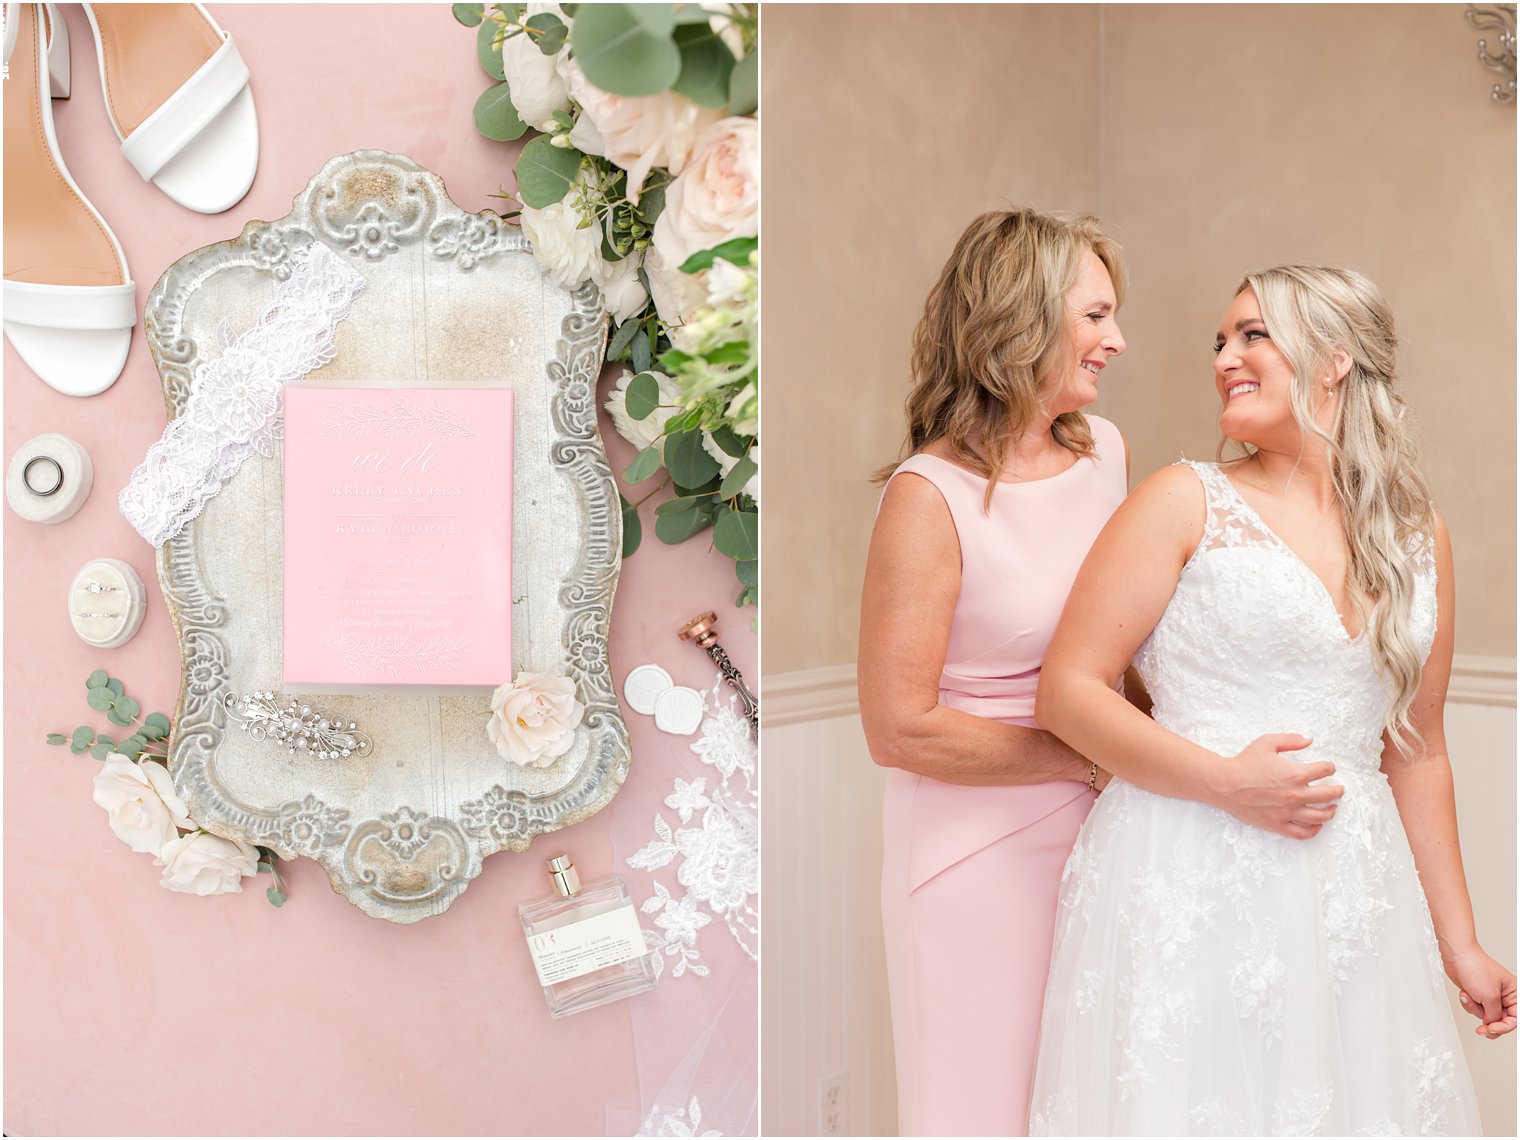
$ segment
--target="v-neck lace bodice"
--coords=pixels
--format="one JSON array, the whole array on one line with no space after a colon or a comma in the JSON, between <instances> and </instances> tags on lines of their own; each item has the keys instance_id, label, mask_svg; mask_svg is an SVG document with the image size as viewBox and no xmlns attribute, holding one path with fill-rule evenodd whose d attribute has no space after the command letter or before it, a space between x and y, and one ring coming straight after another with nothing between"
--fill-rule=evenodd
<instances>
[{"instance_id":1,"label":"v-neck lace bodice","mask_svg":"<svg viewBox=\"0 0 1520 1140\"><path fill-rule=\"evenodd\" d=\"M1262 734L1299 733L1314 739L1310 747L1283 755L1295 761L1330 760L1345 791L1334 817L1311 840L1290 839L1246 824L1213 805L1153 794L1115 777L1089 813L1065 869L1042 1025L1030 1128L1032 1135L1476 1135L1480 1127L1428 911L1390 785L1379 769L1382 730L1392 696L1374 664L1370 637L1349 638L1322 582L1261 520L1215 464L1192 463L1208 502L1203 537L1180 574L1174 595L1136 657L1159 724L1229 759ZM1414 597L1409 631L1421 654L1428 654L1436 626L1435 565L1428 539L1408 550Z\"/></svg>"},{"instance_id":2,"label":"v-neck lace bodice","mask_svg":"<svg viewBox=\"0 0 1520 1140\"><path fill-rule=\"evenodd\" d=\"M1207 505L1203 538L1183 569L1172 601L1136 656L1136 664L1152 695L1157 722L1224 755L1233 755L1258 736L1271 732L1296 732L1313 738L1315 744L1295 758L1326 758L1367 771L1376 770L1390 693L1378 671L1366 633L1351 638L1322 580L1260 518L1216 464L1190 463L1205 488ZM1435 571L1432 547L1428 541L1410 553L1414 582L1411 636L1422 655L1428 652L1436 632Z\"/></svg>"}]
</instances>

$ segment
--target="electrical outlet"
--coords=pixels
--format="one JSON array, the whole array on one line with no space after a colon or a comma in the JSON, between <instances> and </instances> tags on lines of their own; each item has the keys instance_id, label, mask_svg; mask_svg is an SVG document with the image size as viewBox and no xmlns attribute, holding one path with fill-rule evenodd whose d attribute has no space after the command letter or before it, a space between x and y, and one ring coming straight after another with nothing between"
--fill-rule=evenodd
<instances>
[{"instance_id":1,"label":"electrical outlet","mask_svg":"<svg viewBox=\"0 0 1520 1140\"><path fill-rule=\"evenodd\" d=\"M848 1122L849 1092L847 1070L841 1070L820 1079L818 1085L818 1118L817 1125L819 1134L827 1136L848 1134Z\"/></svg>"}]
</instances>

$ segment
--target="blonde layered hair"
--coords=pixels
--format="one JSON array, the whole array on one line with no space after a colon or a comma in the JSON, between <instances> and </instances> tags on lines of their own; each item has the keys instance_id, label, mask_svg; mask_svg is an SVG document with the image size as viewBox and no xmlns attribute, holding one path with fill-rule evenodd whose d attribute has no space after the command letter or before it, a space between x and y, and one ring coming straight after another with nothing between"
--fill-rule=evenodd
<instances>
[{"instance_id":1,"label":"blonde layered hair","mask_svg":"<svg viewBox=\"0 0 1520 1140\"><path fill-rule=\"evenodd\" d=\"M1402 752L1418 737L1408 712L1419 687L1423 661L1411 637L1413 582L1409 550L1434 535L1434 518L1426 483L1417 466L1416 444L1406 402L1396 387L1396 338L1391 311L1377 287L1357 271L1333 267L1289 265L1248 273L1236 292L1254 291L1271 338L1295 372L1290 407L1306 439L1314 435L1326 444L1349 551L1347 586L1369 635L1376 665L1393 688L1394 698L1384 727ZM1352 362L1335 398L1334 420L1328 433L1317 425L1311 405L1316 385L1335 371L1335 352L1344 351ZM1374 599L1372 614L1364 613L1363 598Z\"/></svg>"},{"instance_id":2,"label":"blonde layered hair","mask_svg":"<svg viewBox=\"0 0 1520 1140\"><path fill-rule=\"evenodd\" d=\"M1109 271L1119 305L1125 300L1126 276L1122 252L1093 215L1050 214L1025 208L983 213L964 230L927 299L913 338L911 369L914 383L906 404L908 423L907 454L942 438L957 462L988 479L985 510L1001 475L1009 443L1042 413L1040 384L1063 367L1075 367L1066 296L1077 280L1086 251L1092 250ZM1094 455L1094 440L1088 423L1079 411L1056 416L1051 430L1058 443L1079 455ZM878 481L891 476L895 463L877 473Z\"/></svg>"}]
</instances>

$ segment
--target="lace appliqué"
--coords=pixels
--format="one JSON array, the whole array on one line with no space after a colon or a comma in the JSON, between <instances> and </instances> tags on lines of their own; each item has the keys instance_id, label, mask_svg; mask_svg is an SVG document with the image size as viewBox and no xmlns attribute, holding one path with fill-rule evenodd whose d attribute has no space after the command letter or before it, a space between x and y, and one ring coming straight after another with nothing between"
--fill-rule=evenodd
<instances>
[{"instance_id":1,"label":"lace appliqu\u00e9","mask_svg":"<svg viewBox=\"0 0 1520 1140\"><path fill-rule=\"evenodd\" d=\"M193 520L253 453L269 457L283 433L283 387L333 359L332 341L337 327L364 288L364 278L324 244L314 243L286 280L277 286L275 298L249 330L235 338L225 321L216 334L220 355L198 368L183 412L168 425L119 495L119 506L127 521L157 549Z\"/></svg>"},{"instance_id":2,"label":"lace appliqu\u00e9","mask_svg":"<svg viewBox=\"0 0 1520 1140\"><path fill-rule=\"evenodd\" d=\"M718 1137L723 1133L713 1130L701 1130L701 1108L697 1097L693 1096L686 1107L670 1111L656 1104L635 1135L643 1137Z\"/></svg>"},{"instance_id":3,"label":"lace appliqu\u00e9","mask_svg":"<svg viewBox=\"0 0 1520 1140\"><path fill-rule=\"evenodd\" d=\"M625 860L630 867L651 872L678 862L676 876L679 892L656 880L653 895L642 904L643 913L653 915L657 930L645 930L646 943L662 952L655 960L662 971L665 959L672 960L672 978L688 972L704 977L708 972L698 949L699 934L715 919L720 919L751 960L758 960L758 802L755 782L756 749L747 724L731 696L725 702L721 680L711 692L701 737L689 747L713 773L688 780L677 777L665 804L675 812L680 827L673 827L661 813L654 818L656 838Z\"/></svg>"}]
</instances>

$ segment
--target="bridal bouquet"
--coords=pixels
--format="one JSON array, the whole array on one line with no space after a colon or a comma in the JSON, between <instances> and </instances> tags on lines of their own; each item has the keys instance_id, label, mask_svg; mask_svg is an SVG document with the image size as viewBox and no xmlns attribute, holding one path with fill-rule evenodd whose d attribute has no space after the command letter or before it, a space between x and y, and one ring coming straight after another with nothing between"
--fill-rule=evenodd
<instances>
[{"instance_id":1,"label":"bridal bouquet","mask_svg":"<svg viewBox=\"0 0 1520 1140\"><path fill-rule=\"evenodd\" d=\"M592 280L604 294L613 324L607 359L630 363L607 405L619 432L642 449L623 475L630 484L664 476L637 504L623 499L624 555L634 552L643 534L637 506L669 485L675 496L656 507L655 532L662 541L676 544L711 529L713 546L735 561L742 605L758 599L758 299L759 249L758 23L755 4L454 4L454 17L477 30L477 58L494 81L475 103L475 125L489 138L510 142L536 130L516 161L518 218L545 275L569 290Z\"/></svg>"}]
</instances>

